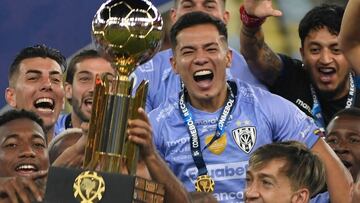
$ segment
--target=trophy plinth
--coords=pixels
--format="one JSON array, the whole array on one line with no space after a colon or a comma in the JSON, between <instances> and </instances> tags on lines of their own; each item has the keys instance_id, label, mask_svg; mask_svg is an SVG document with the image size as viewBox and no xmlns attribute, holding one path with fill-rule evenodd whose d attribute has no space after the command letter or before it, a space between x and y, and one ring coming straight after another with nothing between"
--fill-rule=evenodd
<instances>
[{"instance_id":1,"label":"trophy plinth","mask_svg":"<svg viewBox=\"0 0 360 203\"><path fill-rule=\"evenodd\" d=\"M51 167L49 171L48 182L52 182L52 187L47 187L46 190L44 203L97 203L95 202L104 203L111 203L115 202L128 203L160 203L164 201L164 197L165 191L163 185L147 180L138 177L112 173L85 171L78 169ZM65 180L73 180L71 181L63 181Z\"/></svg>"},{"instance_id":2,"label":"trophy plinth","mask_svg":"<svg viewBox=\"0 0 360 203\"><path fill-rule=\"evenodd\" d=\"M111 77L107 74L96 77L91 117L87 143L85 151L83 170L52 168L49 173L48 185L45 197L46 202L76 202L76 197L81 203L110 202L118 201L125 202L162 202L164 198L164 189L162 185L135 176L139 153L138 147L127 140L127 125L128 119L135 119L139 117L137 110L140 106L144 108L148 85L148 81L142 81L137 89L134 98L132 94L133 80L128 77L137 66L149 60L159 49L161 44L163 23L159 11L147 0L110 0L101 5L92 22L92 36L95 44L100 53L111 62L116 74ZM64 188L66 195L55 195Z\"/></svg>"}]
</instances>

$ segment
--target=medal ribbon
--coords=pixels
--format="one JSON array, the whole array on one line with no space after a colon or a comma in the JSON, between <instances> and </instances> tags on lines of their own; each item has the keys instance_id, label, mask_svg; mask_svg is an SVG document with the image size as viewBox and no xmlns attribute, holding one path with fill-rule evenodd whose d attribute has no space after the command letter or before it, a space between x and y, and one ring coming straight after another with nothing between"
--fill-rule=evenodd
<instances>
[{"instance_id":1,"label":"medal ribbon","mask_svg":"<svg viewBox=\"0 0 360 203\"><path fill-rule=\"evenodd\" d=\"M312 112L311 112L314 118L315 122L320 129L324 131L325 125L324 119L322 113L321 107L314 88L311 84L310 87L310 88L313 99L313 105ZM351 74L349 74L350 87L348 97L347 99L345 108L349 108L353 106L356 92L356 90L353 75Z\"/></svg>"},{"instance_id":2,"label":"medal ribbon","mask_svg":"<svg viewBox=\"0 0 360 203\"><path fill-rule=\"evenodd\" d=\"M184 122L187 127L190 137L190 141L191 153L195 164L198 169L198 176L204 175L208 173L205 162L204 161L200 144L200 140L197 129L196 129L193 117L186 104L185 97L186 89L182 84L182 90L179 96L179 106ZM210 146L211 144L222 136L225 130L224 127L234 106L235 100L235 95L232 90L231 85L236 88L236 84L233 82L228 82L227 86L230 94L229 95L226 102L226 106L222 110L220 118L218 119L217 126L214 137L212 139L204 148L203 150Z\"/></svg>"}]
</instances>

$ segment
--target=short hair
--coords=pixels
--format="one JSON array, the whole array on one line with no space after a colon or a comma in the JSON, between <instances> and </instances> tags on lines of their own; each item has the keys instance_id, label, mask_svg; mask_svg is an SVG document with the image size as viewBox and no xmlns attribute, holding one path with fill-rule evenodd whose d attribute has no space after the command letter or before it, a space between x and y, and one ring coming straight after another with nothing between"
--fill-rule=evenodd
<instances>
[{"instance_id":1,"label":"short hair","mask_svg":"<svg viewBox=\"0 0 360 203\"><path fill-rule=\"evenodd\" d=\"M348 116L359 117L360 119L360 108L356 107L352 107L350 108L346 108L341 110L335 114L334 115L332 119L332 120L337 117L342 116Z\"/></svg>"},{"instance_id":2,"label":"short hair","mask_svg":"<svg viewBox=\"0 0 360 203\"><path fill-rule=\"evenodd\" d=\"M265 166L271 161L275 159L282 159L286 161L285 166L281 170L290 180L291 185L293 190L296 190L302 187L306 187L310 192L310 196L312 197L316 194L322 189L325 184L325 168L321 160L301 143L296 141L284 141L286 142L274 143L265 145L257 149L251 156L249 162L249 166L255 169L260 169Z\"/></svg>"},{"instance_id":3,"label":"short hair","mask_svg":"<svg viewBox=\"0 0 360 203\"><path fill-rule=\"evenodd\" d=\"M228 36L227 29L225 23L221 20L206 13L198 11L194 12L192 12L185 14L179 18L176 22L172 27L170 31L170 38L173 49L175 49L176 45L177 45L177 41L176 36L177 38L178 33L187 28L192 27L197 25L210 24L215 26L221 36L224 36L225 40L225 42L227 42Z\"/></svg>"},{"instance_id":4,"label":"short hair","mask_svg":"<svg viewBox=\"0 0 360 203\"><path fill-rule=\"evenodd\" d=\"M12 86L13 80L12 82L13 77L19 70L19 64L24 60L30 58L40 57L45 58L50 58L54 60L58 63L64 73L66 69L66 58L62 55L60 51L56 49L48 47L43 44L39 44L41 45L36 45L22 49L16 56L11 65L9 70L8 79L10 84L8 85Z\"/></svg>"},{"instance_id":5,"label":"short hair","mask_svg":"<svg viewBox=\"0 0 360 203\"><path fill-rule=\"evenodd\" d=\"M102 57L98 51L91 49L87 50L84 50L75 55L69 62L66 74L66 82L70 84L72 84L76 70L76 64L86 59L93 58L98 58Z\"/></svg>"},{"instance_id":6,"label":"short hair","mask_svg":"<svg viewBox=\"0 0 360 203\"><path fill-rule=\"evenodd\" d=\"M44 126L43 121L36 113L22 109L12 109L8 111L7 111L1 115L0 116L0 127L11 121L19 119L28 119L35 122L36 123L40 126L43 131L45 133L46 132ZM45 139L46 141L46 137L44 133Z\"/></svg>"},{"instance_id":7,"label":"short hair","mask_svg":"<svg viewBox=\"0 0 360 203\"><path fill-rule=\"evenodd\" d=\"M344 8L340 6L336 5L322 4L322 5L315 7L308 12L302 19L300 22L298 30L299 36L301 40L301 44L303 47L305 39L311 31L316 31L323 28L327 28L331 34L336 35L338 35L340 31L341 23L343 16L344 12Z\"/></svg>"}]
</instances>

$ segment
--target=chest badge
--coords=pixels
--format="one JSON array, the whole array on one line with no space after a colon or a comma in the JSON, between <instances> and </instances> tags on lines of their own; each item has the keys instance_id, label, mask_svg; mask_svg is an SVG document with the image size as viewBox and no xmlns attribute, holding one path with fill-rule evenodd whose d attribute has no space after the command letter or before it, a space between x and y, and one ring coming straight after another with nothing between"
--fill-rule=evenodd
<instances>
[{"instance_id":1,"label":"chest badge","mask_svg":"<svg viewBox=\"0 0 360 203\"><path fill-rule=\"evenodd\" d=\"M241 150L242 150L246 153L252 152L251 151L252 149L255 144L256 140L256 128L252 126L245 126L247 127L243 127L237 128L232 131L232 135L234 139L234 140Z\"/></svg>"},{"instance_id":2,"label":"chest badge","mask_svg":"<svg viewBox=\"0 0 360 203\"><path fill-rule=\"evenodd\" d=\"M224 133L220 138L215 141L208 147L209 151L213 153L214 154L219 155L225 150L227 143L226 134ZM211 141L214 136L213 134L206 137L205 140L206 145Z\"/></svg>"}]
</instances>

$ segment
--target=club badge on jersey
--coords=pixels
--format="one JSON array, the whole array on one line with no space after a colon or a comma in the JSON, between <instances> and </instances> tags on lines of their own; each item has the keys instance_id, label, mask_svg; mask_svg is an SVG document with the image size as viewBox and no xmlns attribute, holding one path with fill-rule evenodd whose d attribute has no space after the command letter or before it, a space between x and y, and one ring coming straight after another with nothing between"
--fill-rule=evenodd
<instances>
[{"instance_id":1,"label":"club badge on jersey","mask_svg":"<svg viewBox=\"0 0 360 203\"><path fill-rule=\"evenodd\" d=\"M256 141L256 128L252 126L245 126L247 127L243 127L237 128L232 131L232 135L234 139L234 140L241 150L242 150L246 153L250 153L254 146Z\"/></svg>"}]
</instances>

